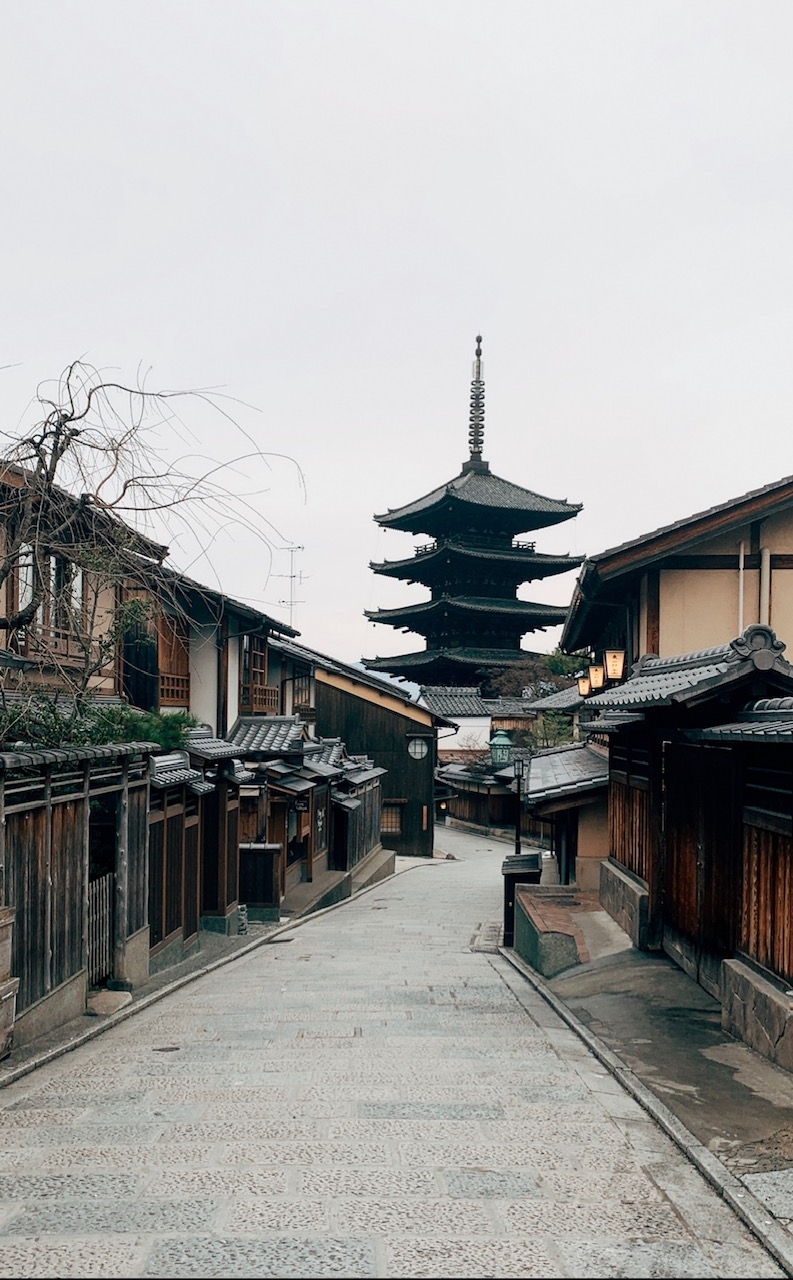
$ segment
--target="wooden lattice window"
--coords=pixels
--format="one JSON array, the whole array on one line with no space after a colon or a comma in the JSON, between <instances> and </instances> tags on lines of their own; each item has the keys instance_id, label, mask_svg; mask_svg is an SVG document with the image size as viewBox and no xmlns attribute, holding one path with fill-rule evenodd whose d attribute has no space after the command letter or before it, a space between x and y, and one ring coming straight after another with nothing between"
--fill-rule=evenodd
<instances>
[{"instance_id":1,"label":"wooden lattice window","mask_svg":"<svg viewBox=\"0 0 793 1280\"><path fill-rule=\"evenodd\" d=\"M381 832L398 835L402 835L403 802L397 802L384 800L382 804L381 819L380 827Z\"/></svg>"},{"instance_id":2,"label":"wooden lattice window","mask_svg":"<svg viewBox=\"0 0 793 1280\"><path fill-rule=\"evenodd\" d=\"M187 620L181 617L172 615L162 615L157 622L160 678L160 706L189 706L190 686L189 661L189 630Z\"/></svg>"},{"instance_id":3,"label":"wooden lattice window","mask_svg":"<svg viewBox=\"0 0 793 1280\"><path fill-rule=\"evenodd\" d=\"M245 635L242 639L240 694L240 710L244 713L277 714L279 710L279 690L267 686L268 664L267 645L265 637Z\"/></svg>"}]
</instances>

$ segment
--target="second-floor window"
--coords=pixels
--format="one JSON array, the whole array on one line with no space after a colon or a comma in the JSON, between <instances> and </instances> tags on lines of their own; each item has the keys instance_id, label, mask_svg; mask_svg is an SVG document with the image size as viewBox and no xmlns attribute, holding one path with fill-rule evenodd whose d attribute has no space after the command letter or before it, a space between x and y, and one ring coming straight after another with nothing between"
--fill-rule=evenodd
<instances>
[{"instance_id":1,"label":"second-floor window","mask_svg":"<svg viewBox=\"0 0 793 1280\"><path fill-rule=\"evenodd\" d=\"M267 655L266 638L259 636L243 635L242 640L242 647L240 673L240 710L244 713L278 714L278 688L269 688L267 684Z\"/></svg>"},{"instance_id":2,"label":"second-floor window","mask_svg":"<svg viewBox=\"0 0 793 1280\"><path fill-rule=\"evenodd\" d=\"M189 707L190 691L189 638L189 629L187 620L177 615L163 614L157 621L160 683L160 706Z\"/></svg>"},{"instance_id":3,"label":"second-floor window","mask_svg":"<svg viewBox=\"0 0 793 1280\"><path fill-rule=\"evenodd\" d=\"M10 606L13 611L24 611L38 597L38 604L32 619L17 632L19 647L31 656L49 653L56 658L70 657L79 658L85 657L88 631L85 575L80 568L64 556L39 551L25 545L20 551L16 571L8 587L12 595Z\"/></svg>"}]
</instances>

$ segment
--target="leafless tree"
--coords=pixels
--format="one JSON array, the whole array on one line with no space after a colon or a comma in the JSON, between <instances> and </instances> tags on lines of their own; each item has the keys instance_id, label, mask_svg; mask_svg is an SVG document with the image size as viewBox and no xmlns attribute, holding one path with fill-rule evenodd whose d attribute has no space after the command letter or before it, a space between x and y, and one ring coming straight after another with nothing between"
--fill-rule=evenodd
<instances>
[{"instance_id":1,"label":"leafless tree","mask_svg":"<svg viewBox=\"0 0 793 1280\"><path fill-rule=\"evenodd\" d=\"M4 690L15 684L65 690L79 700L113 660L124 632L148 618L157 601L178 610L176 593L167 601L170 576L162 570L170 541L187 534L193 547L208 548L220 529L235 525L240 538L261 544L268 556L284 540L260 509L263 486L250 485L250 475L284 455L261 449L239 419L238 405L210 388L184 392L150 391L140 376L132 386L110 378L84 361L74 361L54 383L40 387L33 402L35 423L0 437L0 665L5 668ZM223 436L240 440L240 452L226 461L200 455L184 411L188 406L210 407L224 427ZM302 471L290 458L299 485L303 487Z\"/></svg>"}]
</instances>

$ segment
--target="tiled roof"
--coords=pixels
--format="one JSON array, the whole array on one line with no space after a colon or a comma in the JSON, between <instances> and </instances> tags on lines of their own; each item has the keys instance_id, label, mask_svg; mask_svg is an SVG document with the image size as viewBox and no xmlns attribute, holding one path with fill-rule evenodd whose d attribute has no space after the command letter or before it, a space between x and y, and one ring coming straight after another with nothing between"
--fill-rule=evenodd
<instances>
[{"instance_id":1,"label":"tiled roof","mask_svg":"<svg viewBox=\"0 0 793 1280\"><path fill-rule=\"evenodd\" d=\"M190 754L201 759L229 759L239 754L239 749L228 740L215 737L207 727L199 727L187 730L186 737L186 748Z\"/></svg>"},{"instance_id":2,"label":"tiled roof","mask_svg":"<svg viewBox=\"0 0 793 1280\"><path fill-rule=\"evenodd\" d=\"M303 735L304 725L297 715L289 717L275 716L246 716L240 717L229 734L229 739L235 748L234 755L249 756L256 754L281 754L289 752L302 752Z\"/></svg>"},{"instance_id":3,"label":"tiled roof","mask_svg":"<svg viewBox=\"0 0 793 1280\"><path fill-rule=\"evenodd\" d=\"M32 744L21 745L18 749L0 752L0 771L8 772L14 769L64 764L72 764L79 761L90 760L116 759L144 755L150 756L162 750L160 744L146 741L94 746L85 746L62 748L37 748Z\"/></svg>"},{"instance_id":4,"label":"tiled roof","mask_svg":"<svg viewBox=\"0 0 793 1280\"><path fill-rule=\"evenodd\" d=\"M422 566L430 564L438 559L444 560L450 554L468 560L484 560L488 562L517 565L526 570L528 581L567 571L580 566L585 557L566 554L551 555L536 552L530 547L515 546L506 548L467 545L452 538L442 539L425 547L417 547L413 556L393 561L371 562L369 567L375 572L400 576L410 574L421 580Z\"/></svg>"},{"instance_id":5,"label":"tiled roof","mask_svg":"<svg viewBox=\"0 0 793 1280\"><path fill-rule=\"evenodd\" d=\"M344 744L340 738L322 738L304 743L304 759L306 763L320 762L326 765L337 766L341 764L345 758L346 753Z\"/></svg>"},{"instance_id":6,"label":"tiled roof","mask_svg":"<svg viewBox=\"0 0 793 1280\"><path fill-rule=\"evenodd\" d=\"M722 514L728 514L735 508L735 523L746 518L739 509L745 504L763 500L773 502L776 495L783 500L788 501L788 491L793 484L793 476L788 476L781 479L671 523L605 550L587 558L586 563L598 563L632 549L637 549L657 538L675 531L683 532L688 527ZM729 524L723 527L729 528L734 526Z\"/></svg>"},{"instance_id":7,"label":"tiled roof","mask_svg":"<svg viewBox=\"0 0 793 1280\"><path fill-rule=\"evenodd\" d=\"M422 701L431 710L443 716L490 716L489 706L482 698L478 686L459 687L449 686L424 686L421 690Z\"/></svg>"},{"instance_id":8,"label":"tiled roof","mask_svg":"<svg viewBox=\"0 0 793 1280\"><path fill-rule=\"evenodd\" d=\"M510 510L532 516L540 515L549 517L549 523L575 516L583 504L570 504L565 501L549 498L504 480L488 471L473 470L463 471L453 479L418 499L399 508L390 509L383 515L374 517L380 524L388 524L422 513L440 505L450 497L461 503L483 507Z\"/></svg>"},{"instance_id":9,"label":"tiled roof","mask_svg":"<svg viewBox=\"0 0 793 1280\"><path fill-rule=\"evenodd\" d=\"M744 741L770 743L789 743L793 738L793 697L763 698L748 706L736 722L700 729L686 731L685 736L694 740L717 741Z\"/></svg>"},{"instance_id":10,"label":"tiled roof","mask_svg":"<svg viewBox=\"0 0 793 1280\"><path fill-rule=\"evenodd\" d=\"M527 621L541 619L540 625L550 625L564 620L567 615L567 607L535 603L514 598L443 596L438 598L389 609L365 611L365 616L374 621L384 622L401 618L418 617L450 609L459 612L482 612L494 617L516 617Z\"/></svg>"},{"instance_id":11,"label":"tiled roof","mask_svg":"<svg viewBox=\"0 0 793 1280\"><path fill-rule=\"evenodd\" d=\"M162 789L187 783L203 783L203 771L192 768L189 763L189 757L186 751L179 750L152 756L150 760L150 784L156 788Z\"/></svg>"},{"instance_id":12,"label":"tiled roof","mask_svg":"<svg viewBox=\"0 0 793 1280\"><path fill-rule=\"evenodd\" d=\"M769 627L753 624L729 644L664 658L650 655L642 658L627 681L588 698L586 708L596 711L612 709L635 709L684 701L689 693L709 690L750 673L774 670L793 681L793 669L781 656L784 646Z\"/></svg>"},{"instance_id":13,"label":"tiled roof","mask_svg":"<svg viewBox=\"0 0 793 1280\"><path fill-rule=\"evenodd\" d=\"M575 794L604 787L608 781L608 759L605 754L586 744L577 743L537 753L530 761L528 781L525 794L529 803L536 803L546 799Z\"/></svg>"},{"instance_id":14,"label":"tiled roof","mask_svg":"<svg viewBox=\"0 0 793 1280\"><path fill-rule=\"evenodd\" d=\"M406 654L401 654L388 658L366 659L367 665L380 665L384 670L413 669L420 671L422 667L430 667L436 665L439 659L447 659L451 662L474 667L495 666L506 666L519 661L523 661L532 656L527 650L512 650L476 648L450 648L428 649Z\"/></svg>"},{"instance_id":15,"label":"tiled roof","mask_svg":"<svg viewBox=\"0 0 793 1280\"><path fill-rule=\"evenodd\" d=\"M706 540L788 508L793 500L793 476L789 476L661 527L586 558L579 573L561 643L563 650L572 651L590 645L600 626L601 608L606 612L617 598L608 592L626 574L634 574L643 567L673 553L679 554L695 548Z\"/></svg>"},{"instance_id":16,"label":"tiled roof","mask_svg":"<svg viewBox=\"0 0 793 1280\"><path fill-rule=\"evenodd\" d=\"M502 717L517 718L521 717L532 718L532 713L530 709L530 700L523 698L503 696L498 698L486 700L486 705L492 717L498 718Z\"/></svg>"},{"instance_id":17,"label":"tiled roof","mask_svg":"<svg viewBox=\"0 0 793 1280\"><path fill-rule=\"evenodd\" d=\"M392 695L397 699L406 703L413 702L410 694L391 681L382 679L372 674L358 665L327 656L293 641L278 639L268 641L268 647L281 653L327 672L344 674L363 685Z\"/></svg>"},{"instance_id":18,"label":"tiled roof","mask_svg":"<svg viewBox=\"0 0 793 1280\"><path fill-rule=\"evenodd\" d=\"M537 699L532 700L527 704L530 709L537 712L560 710L573 710L585 701L580 695L576 684Z\"/></svg>"},{"instance_id":19,"label":"tiled roof","mask_svg":"<svg viewBox=\"0 0 793 1280\"><path fill-rule=\"evenodd\" d=\"M739 662L736 654L729 656L729 646L722 646L718 649L709 651L708 661L686 663L685 658L694 658L701 655L684 655L675 659L648 658L644 660L640 670L623 684L591 696L586 701L589 708L598 709L667 704L677 695L696 688L708 681L718 679Z\"/></svg>"}]
</instances>

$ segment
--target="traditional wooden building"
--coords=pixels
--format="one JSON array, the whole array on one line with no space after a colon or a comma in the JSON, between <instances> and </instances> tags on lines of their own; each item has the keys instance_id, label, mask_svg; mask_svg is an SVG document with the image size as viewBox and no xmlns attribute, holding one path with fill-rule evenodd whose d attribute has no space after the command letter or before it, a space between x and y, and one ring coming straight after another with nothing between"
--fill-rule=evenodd
<instances>
[{"instance_id":1,"label":"traditional wooden building","mask_svg":"<svg viewBox=\"0 0 793 1280\"><path fill-rule=\"evenodd\" d=\"M454 724L413 700L396 682L387 681L363 669L319 653L289 639L274 638L270 643L270 661L274 679L280 681L285 707L292 707L308 725L311 735L341 738L351 756L371 757L375 767L385 770L382 786L382 843L397 855L432 856L433 841L434 772L437 761L437 731L455 729Z\"/></svg>"},{"instance_id":2,"label":"traditional wooden building","mask_svg":"<svg viewBox=\"0 0 793 1280\"><path fill-rule=\"evenodd\" d=\"M629 665L648 652L666 656L724 644L752 623L771 626L778 635L793 636L793 476L785 478L586 558L581 567L560 644L566 653L584 651L597 655L609 646L626 650Z\"/></svg>"},{"instance_id":3,"label":"traditional wooden building","mask_svg":"<svg viewBox=\"0 0 793 1280\"><path fill-rule=\"evenodd\" d=\"M530 760L523 796L523 803L528 813L545 825L548 843L557 861L559 884L574 884L583 891L599 889L601 861L608 856L608 751L602 745L592 742L578 742L536 752Z\"/></svg>"},{"instance_id":4,"label":"traditional wooden building","mask_svg":"<svg viewBox=\"0 0 793 1280\"><path fill-rule=\"evenodd\" d=\"M609 856L601 865L600 901L640 948L661 948L722 1003L722 1026L786 1068L793 1069L793 1021L789 993L793 975L793 667L783 658L784 645L770 628L754 624L729 644L666 658L644 657L624 684L592 697L587 704L588 732L609 744Z\"/></svg>"},{"instance_id":5,"label":"traditional wooden building","mask_svg":"<svg viewBox=\"0 0 793 1280\"><path fill-rule=\"evenodd\" d=\"M31 750L0 753L0 863L3 867L0 904L14 910L10 972L17 983L15 1043L23 1044L84 1013L89 987L110 983L123 987L136 985L148 977L150 945L149 923L148 808L150 756L157 748L148 742L57 750Z\"/></svg>"},{"instance_id":6,"label":"traditional wooden building","mask_svg":"<svg viewBox=\"0 0 793 1280\"><path fill-rule=\"evenodd\" d=\"M565 621L566 608L517 599L517 587L566 572L582 563L580 558L539 553L534 542L516 541L517 536L569 520L581 510L580 504L548 498L493 475L483 456L484 430L484 386L481 355L481 338L477 338L473 375L469 427L469 457L457 476L416 500L374 518L383 528L428 535L433 541L419 545L411 558L370 564L375 573L428 587L430 599L402 607L367 612L368 619L425 636L426 649L393 657L364 659L364 666L424 684L469 686L487 680L487 674L527 657L520 638Z\"/></svg>"},{"instance_id":7,"label":"traditional wooden building","mask_svg":"<svg viewBox=\"0 0 793 1280\"><path fill-rule=\"evenodd\" d=\"M122 603L140 599L149 611L147 616L127 628L119 659L117 689L134 706L146 710L190 712L221 738L241 715L280 713L280 688L271 680L268 664L270 638L297 636L295 629L250 606L162 566L148 571L143 586L130 582L122 593Z\"/></svg>"}]
</instances>

